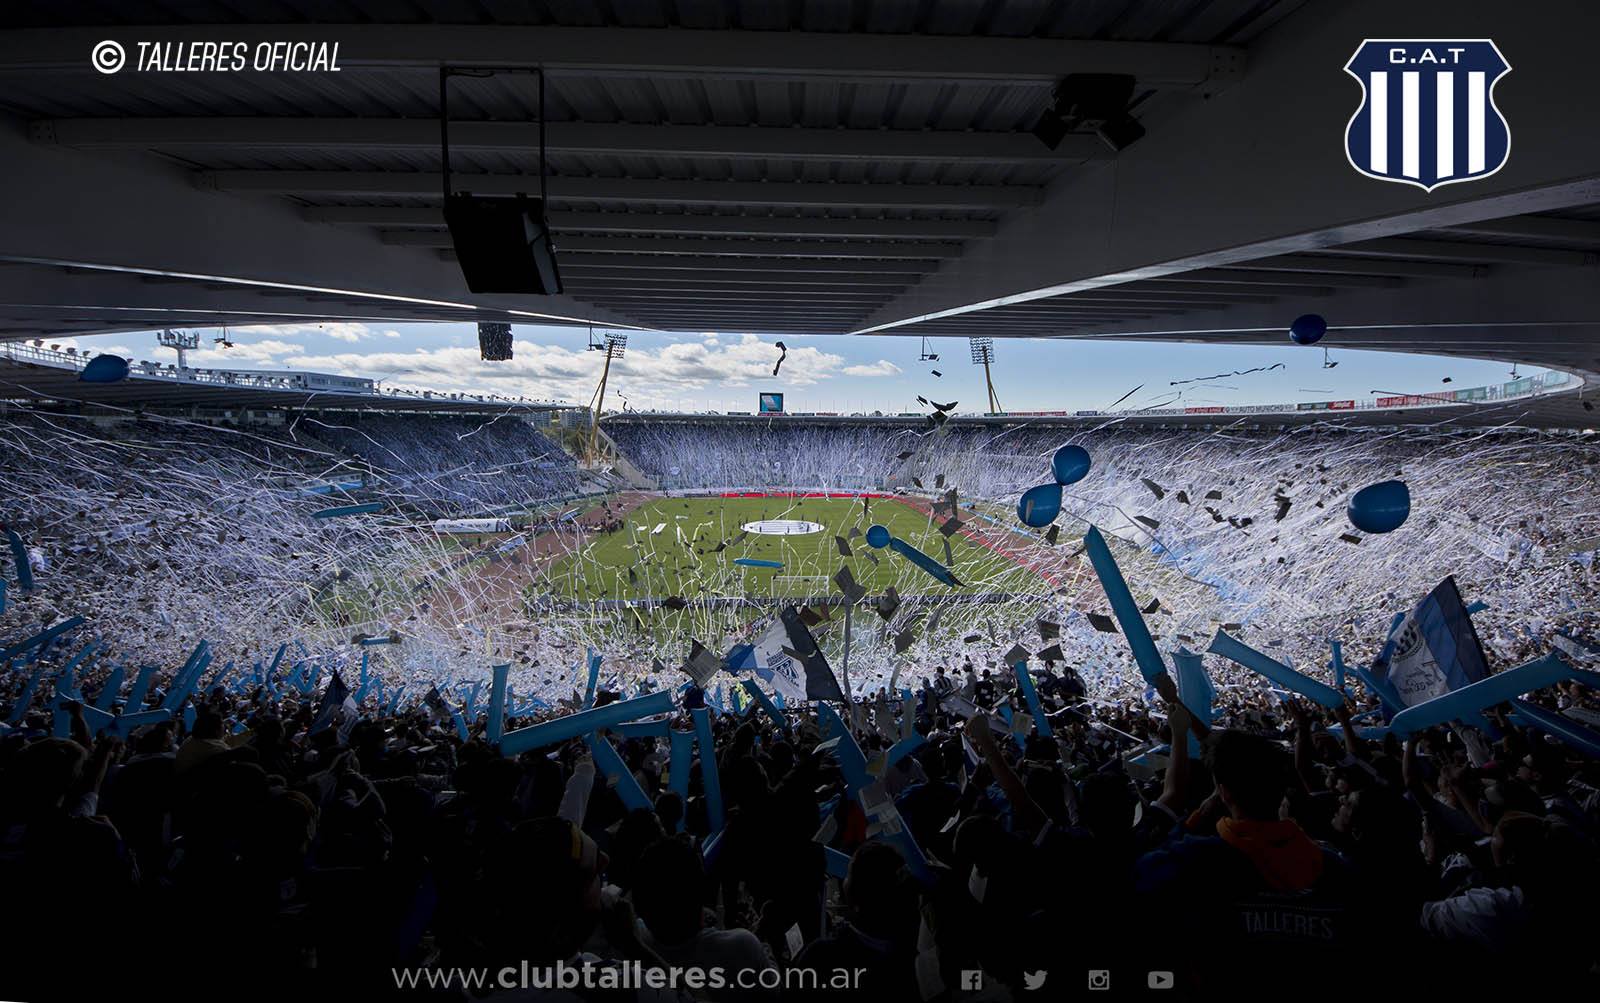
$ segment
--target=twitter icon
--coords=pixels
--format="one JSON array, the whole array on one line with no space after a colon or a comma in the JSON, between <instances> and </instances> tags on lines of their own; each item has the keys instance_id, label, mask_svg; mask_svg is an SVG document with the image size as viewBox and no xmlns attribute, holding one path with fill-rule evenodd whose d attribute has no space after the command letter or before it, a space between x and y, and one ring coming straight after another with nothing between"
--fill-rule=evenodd
<instances>
[{"instance_id":1,"label":"twitter icon","mask_svg":"<svg viewBox=\"0 0 1600 1003\"><path fill-rule=\"evenodd\" d=\"M1023 979L1025 987L1028 991L1036 990L1042 987L1046 980L1048 973L1044 970L1031 973L1023 973Z\"/></svg>"}]
</instances>

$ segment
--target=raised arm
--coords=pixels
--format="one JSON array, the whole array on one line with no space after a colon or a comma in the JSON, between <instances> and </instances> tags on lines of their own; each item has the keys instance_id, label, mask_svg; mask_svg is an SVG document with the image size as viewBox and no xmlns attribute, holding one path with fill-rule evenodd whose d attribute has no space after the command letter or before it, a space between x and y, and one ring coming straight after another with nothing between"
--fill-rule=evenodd
<instances>
[{"instance_id":1,"label":"raised arm","mask_svg":"<svg viewBox=\"0 0 1600 1003\"><path fill-rule=\"evenodd\" d=\"M1182 701L1174 700L1169 703L1169 727L1172 737L1169 749L1169 762L1163 783L1163 791L1156 803L1176 815L1181 807L1189 769L1189 713Z\"/></svg>"},{"instance_id":2,"label":"raised arm","mask_svg":"<svg viewBox=\"0 0 1600 1003\"><path fill-rule=\"evenodd\" d=\"M1044 823L1048 819L1034 802L1020 779L1005 760L998 745L991 732L986 715L979 714L974 716L966 723L965 732L968 739L987 765L995 780L1011 803L1019 821L1029 827Z\"/></svg>"}]
</instances>

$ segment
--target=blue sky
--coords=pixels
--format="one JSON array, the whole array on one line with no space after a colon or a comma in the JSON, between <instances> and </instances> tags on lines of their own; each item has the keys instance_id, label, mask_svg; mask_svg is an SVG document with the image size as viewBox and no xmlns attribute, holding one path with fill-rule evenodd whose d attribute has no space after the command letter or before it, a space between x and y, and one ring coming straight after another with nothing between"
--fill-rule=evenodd
<instances>
[{"instance_id":1,"label":"blue sky","mask_svg":"<svg viewBox=\"0 0 1600 1003\"><path fill-rule=\"evenodd\" d=\"M1260 347L1051 340L997 339L994 381L1006 410L1103 409L1139 384L1144 386L1120 406L1250 404L1364 398L1373 390L1420 393L1498 383L1510 378L1505 363L1339 350L1334 333L1324 341L1338 367L1324 370L1322 347ZM923 411L915 397L961 402L959 411L983 411L986 405L981 368L970 365L966 339L931 339L940 362L919 362L920 338L900 336L782 338L789 352L777 379L771 376L778 338L735 333L631 334L625 358L613 366L607 408L686 410L755 411L759 391L783 391L788 411ZM191 366L331 372L382 378L387 386L498 393L588 404L599 377L603 353L586 351L586 330L520 324L514 329L516 358L505 364L479 360L475 327L463 324L370 324L330 323L232 329L232 349L213 343L217 330L200 330L201 349L189 355ZM166 362L175 361L173 351L157 347L153 332L57 340L86 349ZM1282 368L1174 386L1170 383L1282 363ZM1523 367L1520 376L1541 371Z\"/></svg>"}]
</instances>

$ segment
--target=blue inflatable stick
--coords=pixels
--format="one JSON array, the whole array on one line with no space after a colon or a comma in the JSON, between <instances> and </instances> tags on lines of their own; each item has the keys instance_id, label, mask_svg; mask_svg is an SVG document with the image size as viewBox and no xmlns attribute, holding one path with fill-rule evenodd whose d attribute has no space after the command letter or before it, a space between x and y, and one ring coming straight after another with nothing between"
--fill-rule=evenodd
<instances>
[{"instance_id":1,"label":"blue inflatable stick","mask_svg":"<svg viewBox=\"0 0 1600 1003\"><path fill-rule=\"evenodd\" d=\"M612 703L602 707L586 710L504 733L499 746L503 756L514 757L525 751L559 743L624 722L671 712L673 708L673 694L664 690L636 699Z\"/></svg>"},{"instance_id":2,"label":"blue inflatable stick","mask_svg":"<svg viewBox=\"0 0 1600 1003\"><path fill-rule=\"evenodd\" d=\"M886 751L884 767L885 773L908 755L912 754L926 744L926 737L914 733L911 737L902 739L894 744Z\"/></svg>"},{"instance_id":3,"label":"blue inflatable stick","mask_svg":"<svg viewBox=\"0 0 1600 1003\"><path fill-rule=\"evenodd\" d=\"M716 834L724 828L725 820L721 788L709 711L703 706L691 710L701 764L702 778L706 799L708 821L710 834Z\"/></svg>"},{"instance_id":4,"label":"blue inflatable stick","mask_svg":"<svg viewBox=\"0 0 1600 1003\"><path fill-rule=\"evenodd\" d=\"M97 736L103 731L115 729L116 716L96 707L81 705L80 709L91 736Z\"/></svg>"},{"instance_id":5,"label":"blue inflatable stick","mask_svg":"<svg viewBox=\"0 0 1600 1003\"><path fill-rule=\"evenodd\" d=\"M264 674L263 680L264 684L270 688L273 684L276 673L282 660L287 648L287 644L280 644L278 650Z\"/></svg>"},{"instance_id":6,"label":"blue inflatable stick","mask_svg":"<svg viewBox=\"0 0 1600 1003\"><path fill-rule=\"evenodd\" d=\"M670 719L665 717L648 719L621 723L611 726L608 730L623 738L667 738L670 730Z\"/></svg>"},{"instance_id":7,"label":"blue inflatable stick","mask_svg":"<svg viewBox=\"0 0 1600 1003\"><path fill-rule=\"evenodd\" d=\"M789 723L786 716L761 689L752 679L744 679L741 684L743 688L753 699L758 706L781 728L788 729Z\"/></svg>"},{"instance_id":8,"label":"blue inflatable stick","mask_svg":"<svg viewBox=\"0 0 1600 1003\"><path fill-rule=\"evenodd\" d=\"M611 783L627 810L650 809L652 805L623 759L608 739L592 732L583 739L592 752L596 767Z\"/></svg>"},{"instance_id":9,"label":"blue inflatable stick","mask_svg":"<svg viewBox=\"0 0 1600 1003\"><path fill-rule=\"evenodd\" d=\"M1106 543L1097 528L1091 526L1084 537L1085 549L1143 677L1147 683L1154 684L1155 680L1166 674L1166 669L1149 633L1148 628Z\"/></svg>"},{"instance_id":10,"label":"blue inflatable stick","mask_svg":"<svg viewBox=\"0 0 1600 1003\"><path fill-rule=\"evenodd\" d=\"M118 664L110 673L100 691L93 705L95 709L102 711L109 712L113 710L114 702L123 684L125 673L124 665Z\"/></svg>"},{"instance_id":11,"label":"blue inflatable stick","mask_svg":"<svg viewBox=\"0 0 1600 1003\"><path fill-rule=\"evenodd\" d=\"M135 730L141 727L170 720L171 716L170 712L163 707L134 713L125 713L116 718L115 729L119 737L126 738Z\"/></svg>"},{"instance_id":12,"label":"blue inflatable stick","mask_svg":"<svg viewBox=\"0 0 1600 1003\"><path fill-rule=\"evenodd\" d=\"M90 641L62 667L55 680L55 694L58 700L77 699L76 672L78 668L98 647L97 642Z\"/></svg>"},{"instance_id":13,"label":"blue inflatable stick","mask_svg":"<svg viewBox=\"0 0 1600 1003\"><path fill-rule=\"evenodd\" d=\"M847 877L850 864L852 860L851 856L833 847L825 847L825 870L829 876L842 880Z\"/></svg>"},{"instance_id":14,"label":"blue inflatable stick","mask_svg":"<svg viewBox=\"0 0 1600 1003\"><path fill-rule=\"evenodd\" d=\"M670 730L670 752L668 789L687 801L694 744L694 732Z\"/></svg>"},{"instance_id":15,"label":"blue inflatable stick","mask_svg":"<svg viewBox=\"0 0 1600 1003\"><path fill-rule=\"evenodd\" d=\"M585 693L582 706L587 709L593 706L596 693L602 660L602 656L591 647L587 651L588 673Z\"/></svg>"},{"instance_id":16,"label":"blue inflatable stick","mask_svg":"<svg viewBox=\"0 0 1600 1003\"><path fill-rule=\"evenodd\" d=\"M710 710L697 707L689 712L694 719L694 744L699 745L699 756L701 760L701 782L706 788L706 817L712 836L721 831L725 820L722 811L722 777L717 772L717 747L710 732Z\"/></svg>"},{"instance_id":17,"label":"blue inflatable stick","mask_svg":"<svg viewBox=\"0 0 1600 1003\"><path fill-rule=\"evenodd\" d=\"M1283 688L1300 694L1325 707L1334 708L1344 703L1344 695L1339 691L1307 676L1246 645L1219 629L1207 650L1255 671Z\"/></svg>"},{"instance_id":18,"label":"blue inflatable stick","mask_svg":"<svg viewBox=\"0 0 1600 1003\"><path fill-rule=\"evenodd\" d=\"M781 569L785 566L783 562L768 560L749 558L735 558L733 563L742 566L756 568Z\"/></svg>"},{"instance_id":19,"label":"blue inflatable stick","mask_svg":"<svg viewBox=\"0 0 1600 1003\"><path fill-rule=\"evenodd\" d=\"M491 666L491 688L487 712L486 740L492 745L499 743L503 735L505 720L506 692L509 672L511 667L510 662Z\"/></svg>"},{"instance_id":20,"label":"blue inflatable stick","mask_svg":"<svg viewBox=\"0 0 1600 1003\"><path fill-rule=\"evenodd\" d=\"M1203 658L1181 646L1172 656L1176 672L1176 685L1179 697L1188 713L1209 728L1214 718L1212 707L1214 688L1204 667ZM1199 742L1191 728L1188 738L1190 756L1195 758L1201 754Z\"/></svg>"},{"instance_id":21,"label":"blue inflatable stick","mask_svg":"<svg viewBox=\"0 0 1600 1003\"><path fill-rule=\"evenodd\" d=\"M7 529L6 534L12 556L19 587L25 592L31 591L33 587L33 579L31 566L25 545L20 536L13 530Z\"/></svg>"},{"instance_id":22,"label":"blue inflatable stick","mask_svg":"<svg viewBox=\"0 0 1600 1003\"><path fill-rule=\"evenodd\" d=\"M1490 606L1486 603L1479 600L1465 606L1465 611L1469 616L1481 612L1486 611Z\"/></svg>"},{"instance_id":23,"label":"blue inflatable stick","mask_svg":"<svg viewBox=\"0 0 1600 1003\"><path fill-rule=\"evenodd\" d=\"M32 702L43 673L43 666L36 666L13 706L7 724L14 727L21 723L22 719Z\"/></svg>"},{"instance_id":24,"label":"blue inflatable stick","mask_svg":"<svg viewBox=\"0 0 1600 1003\"><path fill-rule=\"evenodd\" d=\"M313 518L320 519L327 519L362 514L376 513L384 508L384 503L378 502L326 508L313 513Z\"/></svg>"},{"instance_id":25,"label":"blue inflatable stick","mask_svg":"<svg viewBox=\"0 0 1600 1003\"><path fill-rule=\"evenodd\" d=\"M1390 731L1402 739L1418 731L1449 721L1457 720L1531 691L1573 678L1573 668L1551 652L1540 658L1490 676L1419 704L1407 708L1396 714L1390 723Z\"/></svg>"},{"instance_id":26,"label":"blue inflatable stick","mask_svg":"<svg viewBox=\"0 0 1600 1003\"><path fill-rule=\"evenodd\" d=\"M190 661L175 679L171 688L162 703L162 707L170 711L175 711L191 694L212 659L208 643L202 640L191 657Z\"/></svg>"},{"instance_id":27,"label":"blue inflatable stick","mask_svg":"<svg viewBox=\"0 0 1600 1003\"><path fill-rule=\"evenodd\" d=\"M84 623L84 618L80 615L62 621L0 651L0 659L7 659L24 653L38 645L47 645L59 637Z\"/></svg>"},{"instance_id":28,"label":"blue inflatable stick","mask_svg":"<svg viewBox=\"0 0 1600 1003\"><path fill-rule=\"evenodd\" d=\"M947 568L916 548L893 536L887 528L879 523L868 528L866 539L869 545L877 549L889 548L895 551L939 581L950 586L958 587L962 584Z\"/></svg>"},{"instance_id":29,"label":"blue inflatable stick","mask_svg":"<svg viewBox=\"0 0 1600 1003\"><path fill-rule=\"evenodd\" d=\"M1330 640L1332 658L1330 663L1335 675L1335 688L1341 692L1346 692L1345 683L1346 668L1342 658L1342 644L1337 640Z\"/></svg>"},{"instance_id":30,"label":"blue inflatable stick","mask_svg":"<svg viewBox=\"0 0 1600 1003\"><path fill-rule=\"evenodd\" d=\"M154 666L147 666L141 668L136 676L133 687L124 706L123 713L137 712L142 709L158 668Z\"/></svg>"},{"instance_id":31,"label":"blue inflatable stick","mask_svg":"<svg viewBox=\"0 0 1600 1003\"><path fill-rule=\"evenodd\" d=\"M823 726L825 732L839 739L832 750L847 785L848 796L855 798L859 796L861 789L873 783L874 779L868 772L865 757L855 739L831 705L820 701L817 706L819 723ZM923 883L931 883L933 876L924 855L907 827L902 824L898 833L884 836L885 841L895 846L905 860L909 871Z\"/></svg>"},{"instance_id":32,"label":"blue inflatable stick","mask_svg":"<svg viewBox=\"0 0 1600 1003\"><path fill-rule=\"evenodd\" d=\"M1034 720L1037 733L1046 738L1053 738L1053 731L1039 701L1035 687L1025 661L1019 660L1012 667L1027 706Z\"/></svg>"},{"instance_id":33,"label":"blue inflatable stick","mask_svg":"<svg viewBox=\"0 0 1600 1003\"><path fill-rule=\"evenodd\" d=\"M1514 722L1527 725L1549 734L1591 758L1600 759L1600 734L1590 729L1583 727L1565 716L1519 698L1511 701L1514 709L1511 716Z\"/></svg>"}]
</instances>

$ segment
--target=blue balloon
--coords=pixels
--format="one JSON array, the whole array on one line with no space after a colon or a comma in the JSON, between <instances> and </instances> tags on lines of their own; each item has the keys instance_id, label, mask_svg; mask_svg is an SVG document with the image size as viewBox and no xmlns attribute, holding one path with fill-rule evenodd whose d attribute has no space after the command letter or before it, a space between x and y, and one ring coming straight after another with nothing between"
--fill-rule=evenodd
<instances>
[{"instance_id":1,"label":"blue balloon","mask_svg":"<svg viewBox=\"0 0 1600 1003\"><path fill-rule=\"evenodd\" d=\"M1295 344L1308 346L1317 343L1325 334L1328 327L1327 321L1321 315L1312 313L1299 316L1292 322L1290 329L1290 338Z\"/></svg>"},{"instance_id":2,"label":"blue balloon","mask_svg":"<svg viewBox=\"0 0 1600 1003\"><path fill-rule=\"evenodd\" d=\"M79 377L79 381L95 383L108 383L120 381L129 376L129 364L127 360L116 355L102 354L93 358L85 367Z\"/></svg>"},{"instance_id":3,"label":"blue balloon","mask_svg":"<svg viewBox=\"0 0 1600 1003\"><path fill-rule=\"evenodd\" d=\"M879 549L886 547L890 543L891 537L890 531L884 525L876 524L867 529L866 536L867 543L874 548Z\"/></svg>"},{"instance_id":4,"label":"blue balloon","mask_svg":"<svg viewBox=\"0 0 1600 1003\"><path fill-rule=\"evenodd\" d=\"M1052 463L1053 473L1058 485L1069 485L1082 479L1088 472L1091 466L1091 456L1082 446L1068 445L1057 450L1053 457Z\"/></svg>"},{"instance_id":5,"label":"blue balloon","mask_svg":"<svg viewBox=\"0 0 1600 1003\"><path fill-rule=\"evenodd\" d=\"M1050 525L1059 513L1062 495L1060 484L1045 484L1031 488L1020 497L1017 510L1019 521L1032 528L1040 528Z\"/></svg>"},{"instance_id":6,"label":"blue balloon","mask_svg":"<svg viewBox=\"0 0 1600 1003\"><path fill-rule=\"evenodd\" d=\"M1352 496L1348 504L1347 513L1350 522L1362 531L1377 534L1391 532L1404 523L1410 513L1410 496L1408 487L1403 481L1391 480L1373 484L1361 489Z\"/></svg>"}]
</instances>

